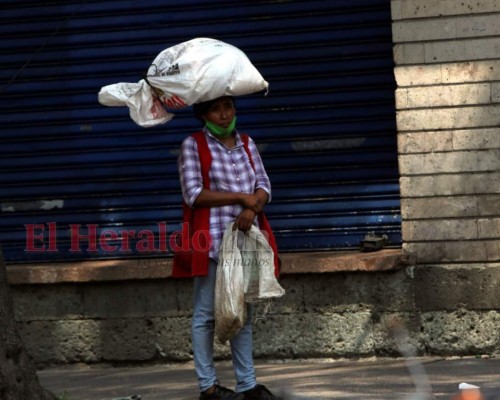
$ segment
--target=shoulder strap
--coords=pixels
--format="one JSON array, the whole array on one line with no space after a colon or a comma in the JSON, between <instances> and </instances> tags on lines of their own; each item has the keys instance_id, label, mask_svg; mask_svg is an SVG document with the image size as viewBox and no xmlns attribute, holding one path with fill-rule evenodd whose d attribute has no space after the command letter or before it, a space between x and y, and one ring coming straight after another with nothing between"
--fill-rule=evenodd
<instances>
[{"instance_id":1,"label":"shoulder strap","mask_svg":"<svg viewBox=\"0 0 500 400\"><path fill-rule=\"evenodd\" d=\"M205 276L208 274L209 254L209 242L199 242L207 237L203 235L198 236L198 245L199 249L193 246L193 235L198 232L209 233L209 225L210 209L205 207L200 207L192 209L183 201L183 220L181 237L184 242L181 246L188 244L188 251L178 251L174 253L172 276L179 277ZM203 130L192 135L196 141L200 162L203 184L203 188L210 189L209 171L212 159ZM206 240L211 241L210 236Z\"/></svg>"},{"instance_id":2,"label":"shoulder strap","mask_svg":"<svg viewBox=\"0 0 500 400\"><path fill-rule=\"evenodd\" d=\"M192 135L196 141L198 149L201 170L203 182L203 187L206 189L210 189L209 171L211 166L212 158L205 135L203 131L199 131Z\"/></svg>"},{"instance_id":3,"label":"shoulder strap","mask_svg":"<svg viewBox=\"0 0 500 400\"><path fill-rule=\"evenodd\" d=\"M240 134L240 136L242 140L245 152L247 153L250 163L253 169L255 170L255 166L252 157L251 152L249 148L249 136L246 134Z\"/></svg>"}]
</instances>

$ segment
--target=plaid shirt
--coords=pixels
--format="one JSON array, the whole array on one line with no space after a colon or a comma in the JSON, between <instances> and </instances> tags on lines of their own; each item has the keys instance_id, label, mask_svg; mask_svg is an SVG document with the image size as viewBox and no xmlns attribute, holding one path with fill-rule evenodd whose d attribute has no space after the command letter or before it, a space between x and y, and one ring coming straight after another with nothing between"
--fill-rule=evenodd
<instances>
[{"instance_id":1,"label":"plaid shirt","mask_svg":"<svg viewBox=\"0 0 500 400\"><path fill-rule=\"evenodd\" d=\"M259 153L253 140L249 137L249 148L255 168L255 172L251 165L239 133L235 134L236 146L230 149L213 136L208 130L204 129L205 135L212 158L211 166L209 171L210 183L210 190L217 192L237 192L251 194L260 188L266 191L271 199L271 191L270 182L265 170ZM182 193L185 202L192 207L197 197L203 189L203 185L200 162L196 140L190 136L182 142L178 164ZM222 238L227 225L235 220L243 209L240 204L231 205L211 208L209 223L213 244L209 252L209 257L217 261ZM257 219L253 223L258 226Z\"/></svg>"}]
</instances>

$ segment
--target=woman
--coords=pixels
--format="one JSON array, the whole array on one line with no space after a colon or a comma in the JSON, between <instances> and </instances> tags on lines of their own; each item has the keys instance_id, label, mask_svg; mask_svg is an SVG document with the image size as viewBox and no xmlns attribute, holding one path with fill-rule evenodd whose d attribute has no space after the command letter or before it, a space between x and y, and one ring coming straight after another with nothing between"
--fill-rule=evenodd
<instances>
[{"instance_id":1,"label":"woman","mask_svg":"<svg viewBox=\"0 0 500 400\"><path fill-rule=\"evenodd\" d=\"M239 230L248 231L253 224L270 233L272 238L271 245L276 250L272 233L262 212L263 208L270 200L271 189L269 180L254 142L247 136L236 131L236 111L232 97L225 96L214 100L194 105L195 116L205 124L202 131L184 140L178 162L182 192L185 203L184 212L189 214L188 221L192 221L191 230L201 231L208 228L211 245L206 252L194 250L190 273L194 278L194 304L192 324L192 342L195 365L200 391L200 400L280 400L264 386L257 383L253 364L251 312L249 308L247 321L237 335L230 340L233 368L237 383L235 392L220 385L217 379L213 358L214 334L214 287L219 249L226 226L234 220ZM174 260L174 276L177 267Z\"/></svg>"}]
</instances>

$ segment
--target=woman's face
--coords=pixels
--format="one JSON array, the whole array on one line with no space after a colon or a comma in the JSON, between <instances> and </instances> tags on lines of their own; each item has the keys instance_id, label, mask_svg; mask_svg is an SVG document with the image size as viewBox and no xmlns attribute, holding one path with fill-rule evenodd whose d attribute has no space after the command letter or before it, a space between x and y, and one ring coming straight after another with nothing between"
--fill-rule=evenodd
<instances>
[{"instance_id":1,"label":"woman's face","mask_svg":"<svg viewBox=\"0 0 500 400\"><path fill-rule=\"evenodd\" d=\"M203 115L204 119L217 125L226 128L229 126L234 117L236 112L232 99L229 97L223 97L212 104L207 112Z\"/></svg>"}]
</instances>

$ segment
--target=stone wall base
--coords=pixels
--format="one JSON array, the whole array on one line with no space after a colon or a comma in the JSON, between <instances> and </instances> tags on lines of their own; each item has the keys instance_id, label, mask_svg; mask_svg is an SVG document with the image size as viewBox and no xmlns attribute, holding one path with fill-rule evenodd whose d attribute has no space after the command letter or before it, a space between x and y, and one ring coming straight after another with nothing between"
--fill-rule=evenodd
<instances>
[{"instance_id":1,"label":"stone wall base","mask_svg":"<svg viewBox=\"0 0 500 400\"><path fill-rule=\"evenodd\" d=\"M399 270L380 272L299 273L282 276L281 283L287 292L284 298L277 300L269 313L255 323L254 352L258 358L281 358L392 356L401 355L393 334L395 328L404 328L408 334L410 346L417 354L464 355L500 353L500 293L497 289L500 281L500 264L462 265L404 267ZM16 315L22 338L38 364L156 361L181 361L191 359L190 326L192 288L190 280L158 279L114 282L63 283L47 285L13 285ZM217 358L227 358L231 355L227 346L216 345Z\"/></svg>"}]
</instances>

